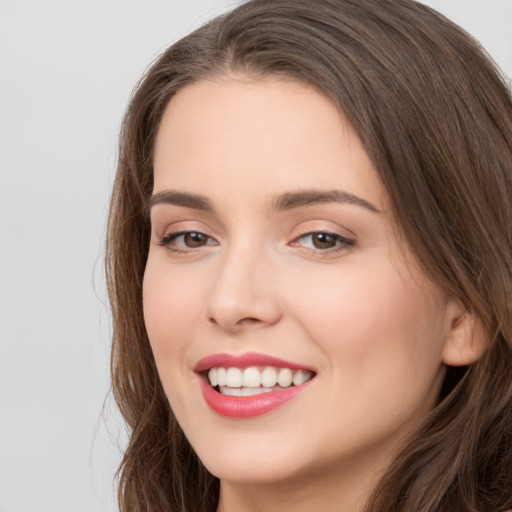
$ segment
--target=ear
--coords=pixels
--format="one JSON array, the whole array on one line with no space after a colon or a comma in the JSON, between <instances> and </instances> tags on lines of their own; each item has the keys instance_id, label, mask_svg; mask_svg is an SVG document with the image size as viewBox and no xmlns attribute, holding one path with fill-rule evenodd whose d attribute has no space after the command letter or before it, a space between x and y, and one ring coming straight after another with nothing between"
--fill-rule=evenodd
<instances>
[{"instance_id":1,"label":"ear","mask_svg":"<svg viewBox=\"0 0 512 512\"><path fill-rule=\"evenodd\" d=\"M466 366L471 364L478 360L485 350L488 343L488 334L480 318L472 311L466 308L458 301L452 300L447 309L451 325L450 330L443 348L442 357L444 364L451 366Z\"/></svg>"}]
</instances>

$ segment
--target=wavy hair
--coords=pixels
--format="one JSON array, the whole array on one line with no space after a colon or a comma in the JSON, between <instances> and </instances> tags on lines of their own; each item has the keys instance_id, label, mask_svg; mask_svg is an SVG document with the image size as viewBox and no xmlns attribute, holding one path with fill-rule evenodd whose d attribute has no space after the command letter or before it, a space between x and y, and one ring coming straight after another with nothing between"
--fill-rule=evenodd
<instances>
[{"instance_id":1,"label":"wavy hair","mask_svg":"<svg viewBox=\"0 0 512 512\"><path fill-rule=\"evenodd\" d=\"M130 439L118 472L120 512L212 512L218 500L219 481L206 471L176 422L160 382L145 329L142 310L142 283L149 242L149 222L145 208L153 186L152 164L154 143L163 111L176 92L194 82L236 72L252 77L282 76L308 84L330 98L356 130L391 199L399 228L426 275L450 296L457 297L483 321L488 337L488 348L476 363L464 368L448 367L439 402L394 462L367 502L367 512L498 512L512 507L512 103L504 77L475 40L439 13L411 0L252 0L211 21L170 47L156 60L139 83L125 115L108 226L106 271L113 316L112 377L114 397L129 429Z\"/></svg>"}]
</instances>

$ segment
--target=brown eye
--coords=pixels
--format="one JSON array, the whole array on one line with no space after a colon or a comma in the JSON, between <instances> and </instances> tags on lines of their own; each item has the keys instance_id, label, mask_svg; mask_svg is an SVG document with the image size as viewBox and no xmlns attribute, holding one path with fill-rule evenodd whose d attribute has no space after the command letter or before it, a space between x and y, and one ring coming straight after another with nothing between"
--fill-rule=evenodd
<instances>
[{"instance_id":1,"label":"brown eye","mask_svg":"<svg viewBox=\"0 0 512 512\"><path fill-rule=\"evenodd\" d=\"M191 251L195 249L199 249L206 246L213 246L218 245L218 242L213 238L201 232L189 231L181 231L183 232L173 233L161 238L159 245L166 247L172 251L177 252L184 252Z\"/></svg>"},{"instance_id":2,"label":"brown eye","mask_svg":"<svg viewBox=\"0 0 512 512\"><path fill-rule=\"evenodd\" d=\"M327 249L335 247L339 241L339 237L328 233L313 233L311 236L312 245L317 249Z\"/></svg>"},{"instance_id":3,"label":"brown eye","mask_svg":"<svg viewBox=\"0 0 512 512\"><path fill-rule=\"evenodd\" d=\"M308 233L301 236L292 243L292 246L298 246L304 249L316 252L318 254L325 254L325 255L346 250L354 246L355 242L354 240L348 239L339 234L327 232L318 231Z\"/></svg>"},{"instance_id":4,"label":"brown eye","mask_svg":"<svg viewBox=\"0 0 512 512\"><path fill-rule=\"evenodd\" d=\"M208 237L202 233L196 232L188 232L183 235L183 241L186 246L190 248L195 248L200 247L207 244L208 240Z\"/></svg>"}]
</instances>

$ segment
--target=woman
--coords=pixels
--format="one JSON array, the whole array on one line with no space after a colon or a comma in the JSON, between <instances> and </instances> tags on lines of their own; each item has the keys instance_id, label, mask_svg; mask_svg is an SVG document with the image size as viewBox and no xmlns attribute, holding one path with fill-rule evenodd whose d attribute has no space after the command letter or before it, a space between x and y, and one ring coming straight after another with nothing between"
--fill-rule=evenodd
<instances>
[{"instance_id":1,"label":"woman","mask_svg":"<svg viewBox=\"0 0 512 512\"><path fill-rule=\"evenodd\" d=\"M130 440L120 468L119 498L121 511L335 510L340 511L504 511L512 506L512 371L511 271L512 267L512 101L498 71L468 35L431 9L409 0L253 0L212 21L172 46L155 62L137 88L125 118L109 224L107 268L114 321L112 365L114 395L130 429Z\"/></svg>"}]
</instances>

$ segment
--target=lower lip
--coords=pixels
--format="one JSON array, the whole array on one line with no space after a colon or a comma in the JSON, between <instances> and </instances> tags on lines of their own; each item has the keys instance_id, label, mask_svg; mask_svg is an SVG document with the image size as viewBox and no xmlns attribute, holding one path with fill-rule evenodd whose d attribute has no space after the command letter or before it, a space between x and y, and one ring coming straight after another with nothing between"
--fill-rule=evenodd
<instances>
[{"instance_id":1,"label":"lower lip","mask_svg":"<svg viewBox=\"0 0 512 512\"><path fill-rule=\"evenodd\" d=\"M309 384L311 380L303 384L276 391L262 393L258 395L246 396L232 396L224 395L214 390L212 386L208 383L206 378L202 377L200 379L203 396L208 406L216 413L224 417L237 418L248 418L261 415L272 411L283 405L299 395Z\"/></svg>"}]
</instances>

